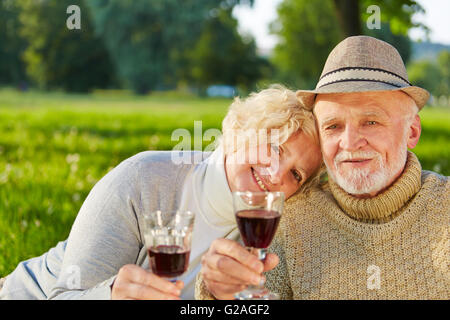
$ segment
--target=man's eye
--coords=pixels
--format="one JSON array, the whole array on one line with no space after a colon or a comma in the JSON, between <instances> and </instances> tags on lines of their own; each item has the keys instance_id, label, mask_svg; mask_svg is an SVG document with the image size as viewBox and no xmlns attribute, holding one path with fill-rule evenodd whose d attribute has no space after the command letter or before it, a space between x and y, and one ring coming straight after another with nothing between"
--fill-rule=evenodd
<instances>
[{"instance_id":1,"label":"man's eye","mask_svg":"<svg viewBox=\"0 0 450 320\"><path fill-rule=\"evenodd\" d=\"M295 179L299 182L303 179L302 178L300 174L295 170L291 170L292 173Z\"/></svg>"},{"instance_id":2,"label":"man's eye","mask_svg":"<svg viewBox=\"0 0 450 320\"><path fill-rule=\"evenodd\" d=\"M378 123L375 121L368 121L367 124L372 125L374 125Z\"/></svg>"}]
</instances>

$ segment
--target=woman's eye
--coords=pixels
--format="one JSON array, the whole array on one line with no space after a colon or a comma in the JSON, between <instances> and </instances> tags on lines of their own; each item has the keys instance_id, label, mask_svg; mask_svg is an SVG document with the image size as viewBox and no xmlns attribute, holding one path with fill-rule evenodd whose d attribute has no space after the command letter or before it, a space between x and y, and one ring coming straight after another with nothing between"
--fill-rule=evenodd
<instances>
[{"instance_id":1,"label":"woman's eye","mask_svg":"<svg viewBox=\"0 0 450 320\"><path fill-rule=\"evenodd\" d=\"M292 170L292 173L295 179L299 182L303 179L302 178L300 174L295 170Z\"/></svg>"},{"instance_id":2,"label":"woman's eye","mask_svg":"<svg viewBox=\"0 0 450 320\"><path fill-rule=\"evenodd\" d=\"M337 128L337 125L331 125L325 128L328 130L332 130Z\"/></svg>"}]
</instances>

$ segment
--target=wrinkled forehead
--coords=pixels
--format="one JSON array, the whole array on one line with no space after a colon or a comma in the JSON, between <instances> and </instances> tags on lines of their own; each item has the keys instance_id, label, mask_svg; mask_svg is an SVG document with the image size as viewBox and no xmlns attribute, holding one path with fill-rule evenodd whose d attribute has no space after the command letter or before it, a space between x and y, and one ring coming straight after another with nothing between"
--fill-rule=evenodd
<instances>
[{"instance_id":1,"label":"wrinkled forehead","mask_svg":"<svg viewBox=\"0 0 450 320\"><path fill-rule=\"evenodd\" d=\"M362 116L371 115L391 117L400 117L409 113L409 109L411 105L411 98L402 92L394 91L385 91L381 92L366 92L334 94L321 94L317 95L314 107L314 114L319 121L325 117L336 116L342 117L351 116Z\"/></svg>"}]
</instances>

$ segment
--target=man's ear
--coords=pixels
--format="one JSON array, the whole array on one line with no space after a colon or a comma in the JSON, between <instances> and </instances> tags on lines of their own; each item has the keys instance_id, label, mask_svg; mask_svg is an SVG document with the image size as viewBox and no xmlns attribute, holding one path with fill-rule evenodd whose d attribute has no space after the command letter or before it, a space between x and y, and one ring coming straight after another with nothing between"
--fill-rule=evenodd
<instances>
[{"instance_id":1,"label":"man's ear","mask_svg":"<svg viewBox=\"0 0 450 320\"><path fill-rule=\"evenodd\" d=\"M420 118L418 114L416 114L408 129L409 133L407 145L409 149L413 149L417 144L419 140L421 132L421 123Z\"/></svg>"}]
</instances>

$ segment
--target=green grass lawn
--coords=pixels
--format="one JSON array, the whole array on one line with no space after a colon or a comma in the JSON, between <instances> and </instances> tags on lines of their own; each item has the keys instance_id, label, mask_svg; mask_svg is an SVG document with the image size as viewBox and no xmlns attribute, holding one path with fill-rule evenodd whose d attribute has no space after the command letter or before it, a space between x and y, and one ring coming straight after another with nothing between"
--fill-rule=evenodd
<instances>
[{"instance_id":1,"label":"green grass lawn","mask_svg":"<svg viewBox=\"0 0 450 320\"><path fill-rule=\"evenodd\" d=\"M0 277L10 273L20 261L43 253L67 236L78 211L93 185L111 169L123 160L139 152L147 150L169 150L179 142L170 140L173 129L185 128L193 132L194 120L201 120L203 132L211 127L220 129L222 120L231 101L227 99L203 99L189 96L164 94L139 97L118 93L80 95L34 92L20 93L10 89L0 89ZM433 170L450 176L450 109L427 108L421 112L423 129L421 141L415 150L425 169Z\"/></svg>"}]
</instances>

